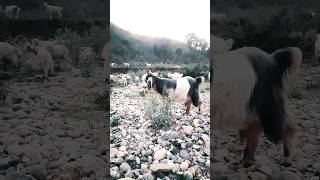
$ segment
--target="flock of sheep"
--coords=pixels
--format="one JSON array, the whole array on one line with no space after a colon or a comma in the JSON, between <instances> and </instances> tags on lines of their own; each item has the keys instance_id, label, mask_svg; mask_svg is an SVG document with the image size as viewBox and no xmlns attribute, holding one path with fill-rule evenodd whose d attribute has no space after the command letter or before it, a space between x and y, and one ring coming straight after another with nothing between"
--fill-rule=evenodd
<instances>
[{"instance_id":1,"label":"flock of sheep","mask_svg":"<svg viewBox=\"0 0 320 180\"><path fill-rule=\"evenodd\" d=\"M26 63L26 59L22 57L22 55L30 52L34 54L36 58L35 58L38 65L40 65L41 69L43 72L44 79L48 80L49 74L55 72L54 68L56 63L63 66L63 69L67 69L71 63L71 59L69 49L65 45L66 41L61 41L53 40L43 41L38 39L34 39L30 42L26 42L22 47L16 47L6 42L0 42L0 64L4 67L9 67L4 69L4 71L11 71L18 72L22 66ZM96 57L95 53L91 47L82 47L79 57L79 62L93 61L91 60ZM106 54L107 48L106 49L107 43L102 51L101 58L107 63L107 58Z\"/></svg>"},{"instance_id":2,"label":"flock of sheep","mask_svg":"<svg viewBox=\"0 0 320 180\"><path fill-rule=\"evenodd\" d=\"M11 19L18 19L22 9L15 5L4 6L0 5L0 17L3 17ZM56 6L48 4L47 2L43 2L42 6L46 12L47 14L49 19L52 20L53 18L60 19L62 18L62 13L63 7Z\"/></svg>"}]
</instances>

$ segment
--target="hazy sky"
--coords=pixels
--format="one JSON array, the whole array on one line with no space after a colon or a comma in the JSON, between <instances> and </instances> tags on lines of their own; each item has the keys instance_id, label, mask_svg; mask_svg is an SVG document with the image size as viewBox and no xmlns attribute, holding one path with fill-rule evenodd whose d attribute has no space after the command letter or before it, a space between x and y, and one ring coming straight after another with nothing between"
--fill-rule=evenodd
<instances>
[{"instance_id":1,"label":"hazy sky","mask_svg":"<svg viewBox=\"0 0 320 180\"><path fill-rule=\"evenodd\" d=\"M183 42L187 33L195 33L198 37L206 39L209 43L210 35L210 0L110 0L111 16L110 18L111 22L124 29L136 34L157 37L164 37L177 40Z\"/></svg>"}]
</instances>

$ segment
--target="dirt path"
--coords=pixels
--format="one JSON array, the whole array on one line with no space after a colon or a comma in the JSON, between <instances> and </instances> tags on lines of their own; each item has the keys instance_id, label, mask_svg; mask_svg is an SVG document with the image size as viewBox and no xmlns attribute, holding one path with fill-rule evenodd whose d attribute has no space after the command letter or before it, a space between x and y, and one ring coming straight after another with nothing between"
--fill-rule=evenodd
<instances>
[{"instance_id":1,"label":"dirt path","mask_svg":"<svg viewBox=\"0 0 320 180\"><path fill-rule=\"evenodd\" d=\"M90 78L84 78L79 76L79 72L67 73L59 73L56 77L51 77L49 82L12 82L9 88L10 92L6 100L7 105L0 108L1 125L0 130L0 176L7 176L7 178L16 179L20 177L23 179L67 179L79 177L90 179L102 179L106 177L106 170L102 167L106 167L106 150L104 146L107 137L105 133L106 126L105 121L104 110L98 108L95 100L99 94L103 93L105 89L102 78L102 71L100 68L96 77Z\"/></svg>"}]
</instances>

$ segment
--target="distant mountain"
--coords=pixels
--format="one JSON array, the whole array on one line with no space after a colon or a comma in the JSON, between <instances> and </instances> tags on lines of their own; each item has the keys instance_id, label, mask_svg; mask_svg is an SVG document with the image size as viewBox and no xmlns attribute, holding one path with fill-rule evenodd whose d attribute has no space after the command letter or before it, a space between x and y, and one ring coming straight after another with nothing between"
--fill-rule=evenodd
<instances>
[{"instance_id":1,"label":"distant mountain","mask_svg":"<svg viewBox=\"0 0 320 180\"><path fill-rule=\"evenodd\" d=\"M203 52L196 50L181 42L165 38L157 38L145 36L134 34L119 27L111 23L110 28L110 35L112 48L112 52L111 61L119 64L123 62L129 62L132 64L141 65L145 63L157 63L180 64L192 63L197 64L209 64L209 57L207 56L207 52Z\"/></svg>"}]
</instances>

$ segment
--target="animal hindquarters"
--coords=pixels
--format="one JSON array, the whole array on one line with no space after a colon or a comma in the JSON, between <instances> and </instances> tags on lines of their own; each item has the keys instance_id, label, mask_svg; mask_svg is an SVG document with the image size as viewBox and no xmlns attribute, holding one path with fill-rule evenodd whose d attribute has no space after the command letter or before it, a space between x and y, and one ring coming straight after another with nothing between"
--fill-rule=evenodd
<instances>
[{"instance_id":1,"label":"animal hindquarters","mask_svg":"<svg viewBox=\"0 0 320 180\"><path fill-rule=\"evenodd\" d=\"M235 52L231 52L220 56L216 56L215 60L215 64L214 71L215 74L212 78L211 88L213 91L211 98L210 96L211 108L211 114L215 117L214 126L218 129L228 130L237 129L242 129L246 128L246 125L252 121L252 115L249 111L248 106L249 100L256 81L256 75L247 59L244 55Z\"/></svg>"}]
</instances>

